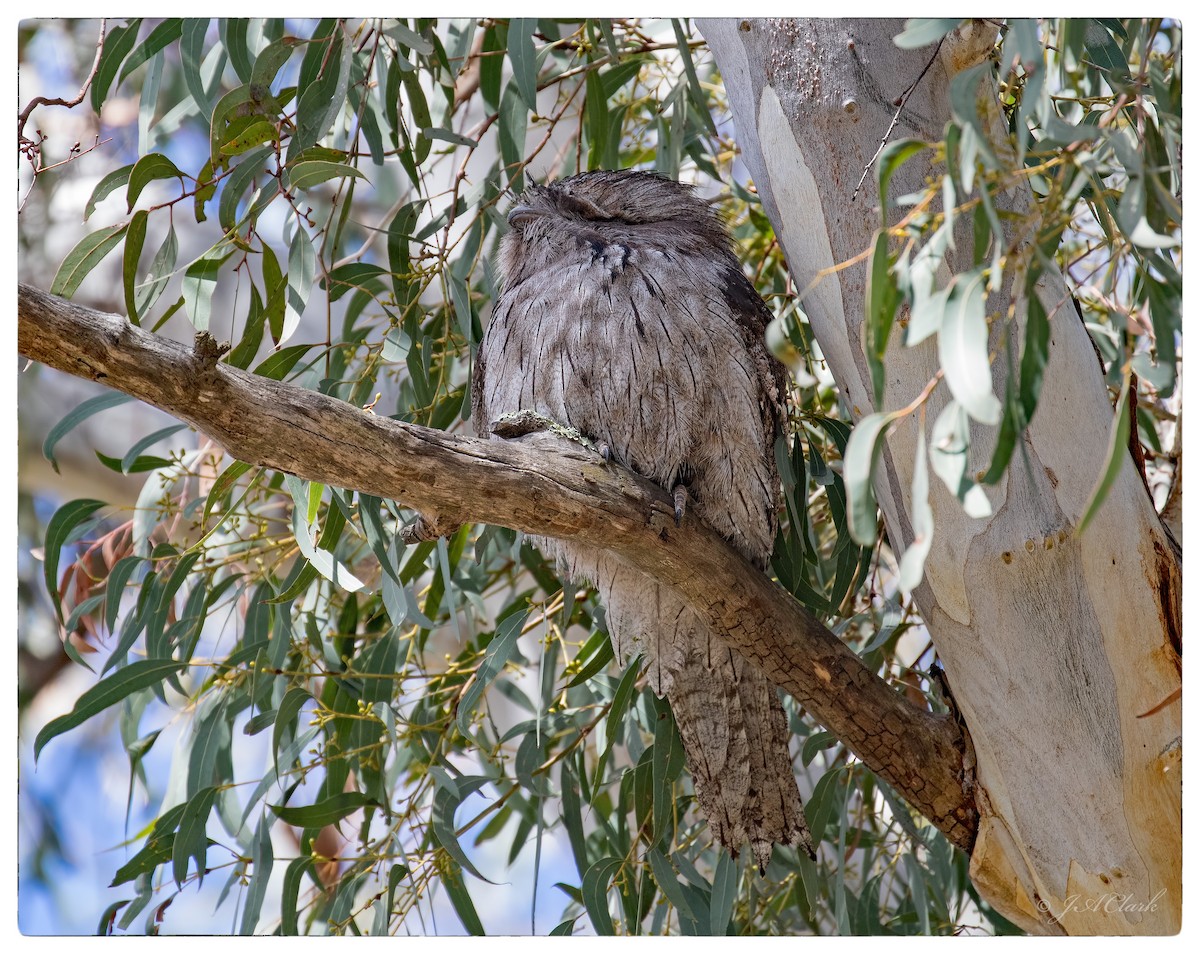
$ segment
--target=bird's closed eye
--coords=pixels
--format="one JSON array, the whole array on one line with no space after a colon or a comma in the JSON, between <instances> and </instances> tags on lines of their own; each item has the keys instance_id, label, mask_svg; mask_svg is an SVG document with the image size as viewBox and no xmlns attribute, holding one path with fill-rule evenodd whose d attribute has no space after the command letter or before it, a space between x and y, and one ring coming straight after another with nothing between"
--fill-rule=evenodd
<instances>
[{"instance_id":1,"label":"bird's closed eye","mask_svg":"<svg viewBox=\"0 0 1200 954\"><path fill-rule=\"evenodd\" d=\"M563 194L563 206L567 210L589 219L610 219L614 217L606 210L601 208L587 198L577 195L567 193Z\"/></svg>"}]
</instances>

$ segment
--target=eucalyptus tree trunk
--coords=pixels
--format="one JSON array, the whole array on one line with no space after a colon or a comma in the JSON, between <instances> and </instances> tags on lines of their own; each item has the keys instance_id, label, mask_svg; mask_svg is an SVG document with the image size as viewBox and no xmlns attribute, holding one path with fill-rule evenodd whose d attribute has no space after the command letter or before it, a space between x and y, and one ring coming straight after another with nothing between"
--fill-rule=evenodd
<instances>
[{"instance_id":1,"label":"eucalyptus tree trunk","mask_svg":"<svg viewBox=\"0 0 1200 954\"><path fill-rule=\"evenodd\" d=\"M1181 912L1181 706L1176 702L1142 718L1181 686L1180 559L1128 454L1099 514L1081 535L1076 531L1106 457L1113 411L1093 349L1060 274L1041 279L1038 293L1050 316L1050 354L1039 406L1007 473L988 493L993 516L973 520L939 481L931 481L934 541L916 597L973 743L979 831L971 856L971 876L984 897L1014 923L1037 933L1161 934L1179 931ZM711 21L700 22L724 79L743 155L801 290L821 271L869 250L881 218L875 175L868 174L856 199L855 188L889 130L901 97L928 67L906 102L891 136L938 141L951 114L948 92L953 75L981 61L992 48L997 28L980 23L948 37L939 49L899 50L893 42L901 21ZM864 345L863 308L867 266L858 263L819 280L801 303L854 418L912 403L940 369L935 337L905 349L894 334L887 353L884 407L876 408ZM919 427L929 428L948 398L945 386L935 389L922 418L915 411L893 430L875 470L875 488L892 546L899 553L912 542L911 489ZM926 177L942 170L918 158L900 167L890 191L895 195L924 190ZM995 444L995 429L972 423L969 473L985 471ZM945 260L954 273L971 267L969 236ZM1025 215L1033 199L1024 185L1003 197L1009 209ZM1012 303L1004 292L989 297L988 314L1004 316Z\"/></svg>"}]
</instances>

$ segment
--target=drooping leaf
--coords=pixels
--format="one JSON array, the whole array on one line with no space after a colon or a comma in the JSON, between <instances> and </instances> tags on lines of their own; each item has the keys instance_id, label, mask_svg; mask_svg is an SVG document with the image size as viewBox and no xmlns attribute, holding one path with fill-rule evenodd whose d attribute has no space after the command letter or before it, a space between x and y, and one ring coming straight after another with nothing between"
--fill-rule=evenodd
<instances>
[{"instance_id":1,"label":"drooping leaf","mask_svg":"<svg viewBox=\"0 0 1200 954\"><path fill-rule=\"evenodd\" d=\"M83 220L86 222L94 211L97 204L118 188L127 184L134 166L129 164L107 174L97 183L85 206Z\"/></svg>"},{"instance_id":2,"label":"drooping leaf","mask_svg":"<svg viewBox=\"0 0 1200 954\"><path fill-rule=\"evenodd\" d=\"M195 858L198 881L202 882L205 870L208 840L206 833L207 823L217 791L216 787L205 787L186 803L173 844L172 857L172 874L177 886L182 886L187 874L190 861Z\"/></svg>"},{"instance_id":3,"label":"drooping leaf","mask_svg":"<svg viewBox=\"0 0 1200 954\"><path fill-rule=\"evenodd\" d=\"M470 736L471 723L486 690L507 664L513 653L530 610L526 609L507 617L498 625L472 680L459 701L456 719L460 731L466 736Z\"/></svg>"},{"instance_id":4,"label":"drooping leaf","mask_svg":"<svg viewBox=\"0 0 1200 954\"><path fill-rule=\"evenodd\" d=\"M583 877L582 886L583 901L594 930L599 936L614 936L615 930L608 909L607 892L614 876L624 864L620 858L606 857L599 860L589 868Z\"/></svg>"},{"instance_id":5,"label":"drooping leaf","mask_svg":"<svg viewBox=\"0 0 1200 954\"><path fill-rule=\"evenodd\" d=\"M138 312L135 287L137 267L144 243L148 215L146 211L140 209L131 219L126 236L122 270L122 282L126 311L131 322L136 325L140 324Z\"/></svg>"},{"instance_id":6,"label":"drooping leaf","mask_svg":"<svg viewBox=\"0 0 1200 954\"><path fill-rule=\"evenodd\" d=\"M537 111L537 70L533 39L533 35L537 28L537 21L532 19L513 18L508 26L509 56L517 89L529 110Z\"/></svg>"},{"instance_id":7,"label":"drooping leaf","mask_svg":"<svg viewBox=\"0 0 1200 954\"><path fill-rule=\"evenodd\" d=\"M118 82L122 82L132 72L159 52L180 38L182 21L178 18L172 18L163 21L150 32L147 37L123 63Z\"/></svg>"},{"instance_id":8,"label":"drooping leaf","mask_svg":"<svg viewBox=\"0 0 1200 954\"><path fill-rule=\"evenodd\" d=\"M90 233L78 242L61 264L50 289L51 294L71 298L84 279L122 239L128 226L125 222Z\"/></svg>"},{"instance_id":9,"label":"drooping leaf","mask_svg":"<svg viewBox=\"0 0 1200 954\"><path fill-rule=\"evenodd\" d=\"M297 226L289 250L287 282L286 311L282 331L277 342L281 344L289 339L298 326L308 300L315 279L316 267L316 254L312 239L303 227Z\"/></svg>"},{"instance_id":10,"label":"drooping leaf","mask_svg":"<svg viewBox=\"0 0 1200 954\"><path fill-rule=\"evenodd\" d=\"M907 596L918 586L923 576L924 565L932 544L934 529L933 513L928 498L929 483L926 444L923 427L918 424L918 437L913 474L910 505L913 539L901 557L899 568L898 585Z\"/></svg>"},{"instance_id":11,"label":"drooping leaf","mask_svg":"<svg viewBox=\"0 0 1200 954\"><path fill-rule=\"evenodd\" d=\"M872 484L872 476L875 464L882 449L884 435L889 425L896 419L894 414L877 412L864 417L854 428L846 447L843 463L843 478L846 488L848 525L852 539L861 546L872 546L876 540L877 506Z\"/></svg>"},{"instance_id":12,"label":"drooping leaf","mask_svg":"<svg viewBox=\"0 0 1200 954\"><path fill-rule=\"evenodd\" d=\"M163 244L156 253L145 282L135 288L135 298L136 312L139 317L147 313L157 301L165 288L171 274L174 270L178 253L178 241L173 224L170 224Z\"/></svg>"},{"instance_id":13,"label":"drooping leaf","mask_svg":"<svg viewBox=\"0 0 1200 954\"><path fill-rule=\"evenodd\" d=\"M1123 377L1122 387L1116 403L1104 465L1090 496L1089 501L1076 529L1076 534L1081 536L1099 511L1118 476L1122 467L1130 459L1128 449L1130 426L1129 406L1131 387L1131 376L1127 370Z\"/></svg>"},{"instance_id":14,"label":"drooping leaf","mask_svg":"<svg viewBox=\"0 0 1200 954\"><path fill-rule=\"evenodd\" d=\"M90 88L91 104L95 113L99 114L122 64L133 49L140 29L141 19L134 19L124 26L116 26L110 27L104 39L102 50Z\"/></svg>"},{"instance_id":15,"label":"drooping leaf","mask_svg":"<svg viewBox=\"0 0 1200 954\"><path fill-rule=\"evenodd\" d=\"M60 472L54 451L58 443L77 426L90 417L102 411L127 403L134 399L129 395L113 392L107 392L84 401L67 414L51 428L43 443L42 452L56 473Z\"/></svg>"},{"instance_id":16,"label":"drooping leaf","mask_svg":"<svg viewBox=\"0 0 1200 954\"><path fill-rule=\"evenodd\" d=\"M184 668L184 664L171 660L155 659L136 661L117 671L81 695L70 713L52 720L38 733L34 744L35 758L51 739L79 725L135 692L157 684L168 676L176 674Z\"/></svg>"},{"instance_id":17,"label":"drooping leaf","mask_svg":"<svg viewBox=\"0 0 1200 954\"><path fill-rule=\"evenodd\" d=\"M1000 423L1002 407L993 393L985 306L986 298L982 268L978 268L958 276L951 287L938 340L939 359L947 383L955 398L974 419L992 425Z\"/></svg>"}]
</instances>

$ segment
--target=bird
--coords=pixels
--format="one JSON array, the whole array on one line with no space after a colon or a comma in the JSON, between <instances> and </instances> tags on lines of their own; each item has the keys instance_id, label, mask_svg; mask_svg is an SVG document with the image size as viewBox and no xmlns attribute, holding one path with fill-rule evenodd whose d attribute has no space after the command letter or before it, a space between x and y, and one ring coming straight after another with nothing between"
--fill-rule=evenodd
<instances>
[{"instance_id":1,"label":"bird","mask_svg":"<svg viewBox=\"0 0 1200 954\"><path fill-rule=\"evenodd\" d=\"M473 371L472 411L477 433L495 439L496 421L529 412L579 433L606 458L660 485L673 496L676 520L699 518L762 570L767 570L777 529L780 485L773 446L786 425L787 371L770 355L763 338L772 314L744 273L718 212L686 185L652 172L625 170L588 172L527 188L507 214L508 229L498 244L499 288ZM675 592L604 551L563 540L536 539L541 550L556 561L563 578L596 586L616 656L624 661L643 653L652 690L667 700L679 729L698 804L718 843L734 857L748 843L762 872L776 843L814 850L790 757L787 721L777 690L764 673L742 659Z\"/></svg>"}]
</instances>

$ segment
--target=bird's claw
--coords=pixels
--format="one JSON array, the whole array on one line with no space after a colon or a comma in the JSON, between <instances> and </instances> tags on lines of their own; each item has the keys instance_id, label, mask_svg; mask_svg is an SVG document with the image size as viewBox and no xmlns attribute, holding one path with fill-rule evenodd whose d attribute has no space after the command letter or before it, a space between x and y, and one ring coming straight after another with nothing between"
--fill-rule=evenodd
<instances>
[{"instance_id":1,"label":"bird's claw","mask_svg":"<svg viewBox=\"0 0 1200 954\"><path fill-rule=\"evenodd\" d=\"M682 483L677 483L673 490L674 514L676 527L680 526L686 508L687 494L687 487Z\"/></svg>"}]
</instances>

